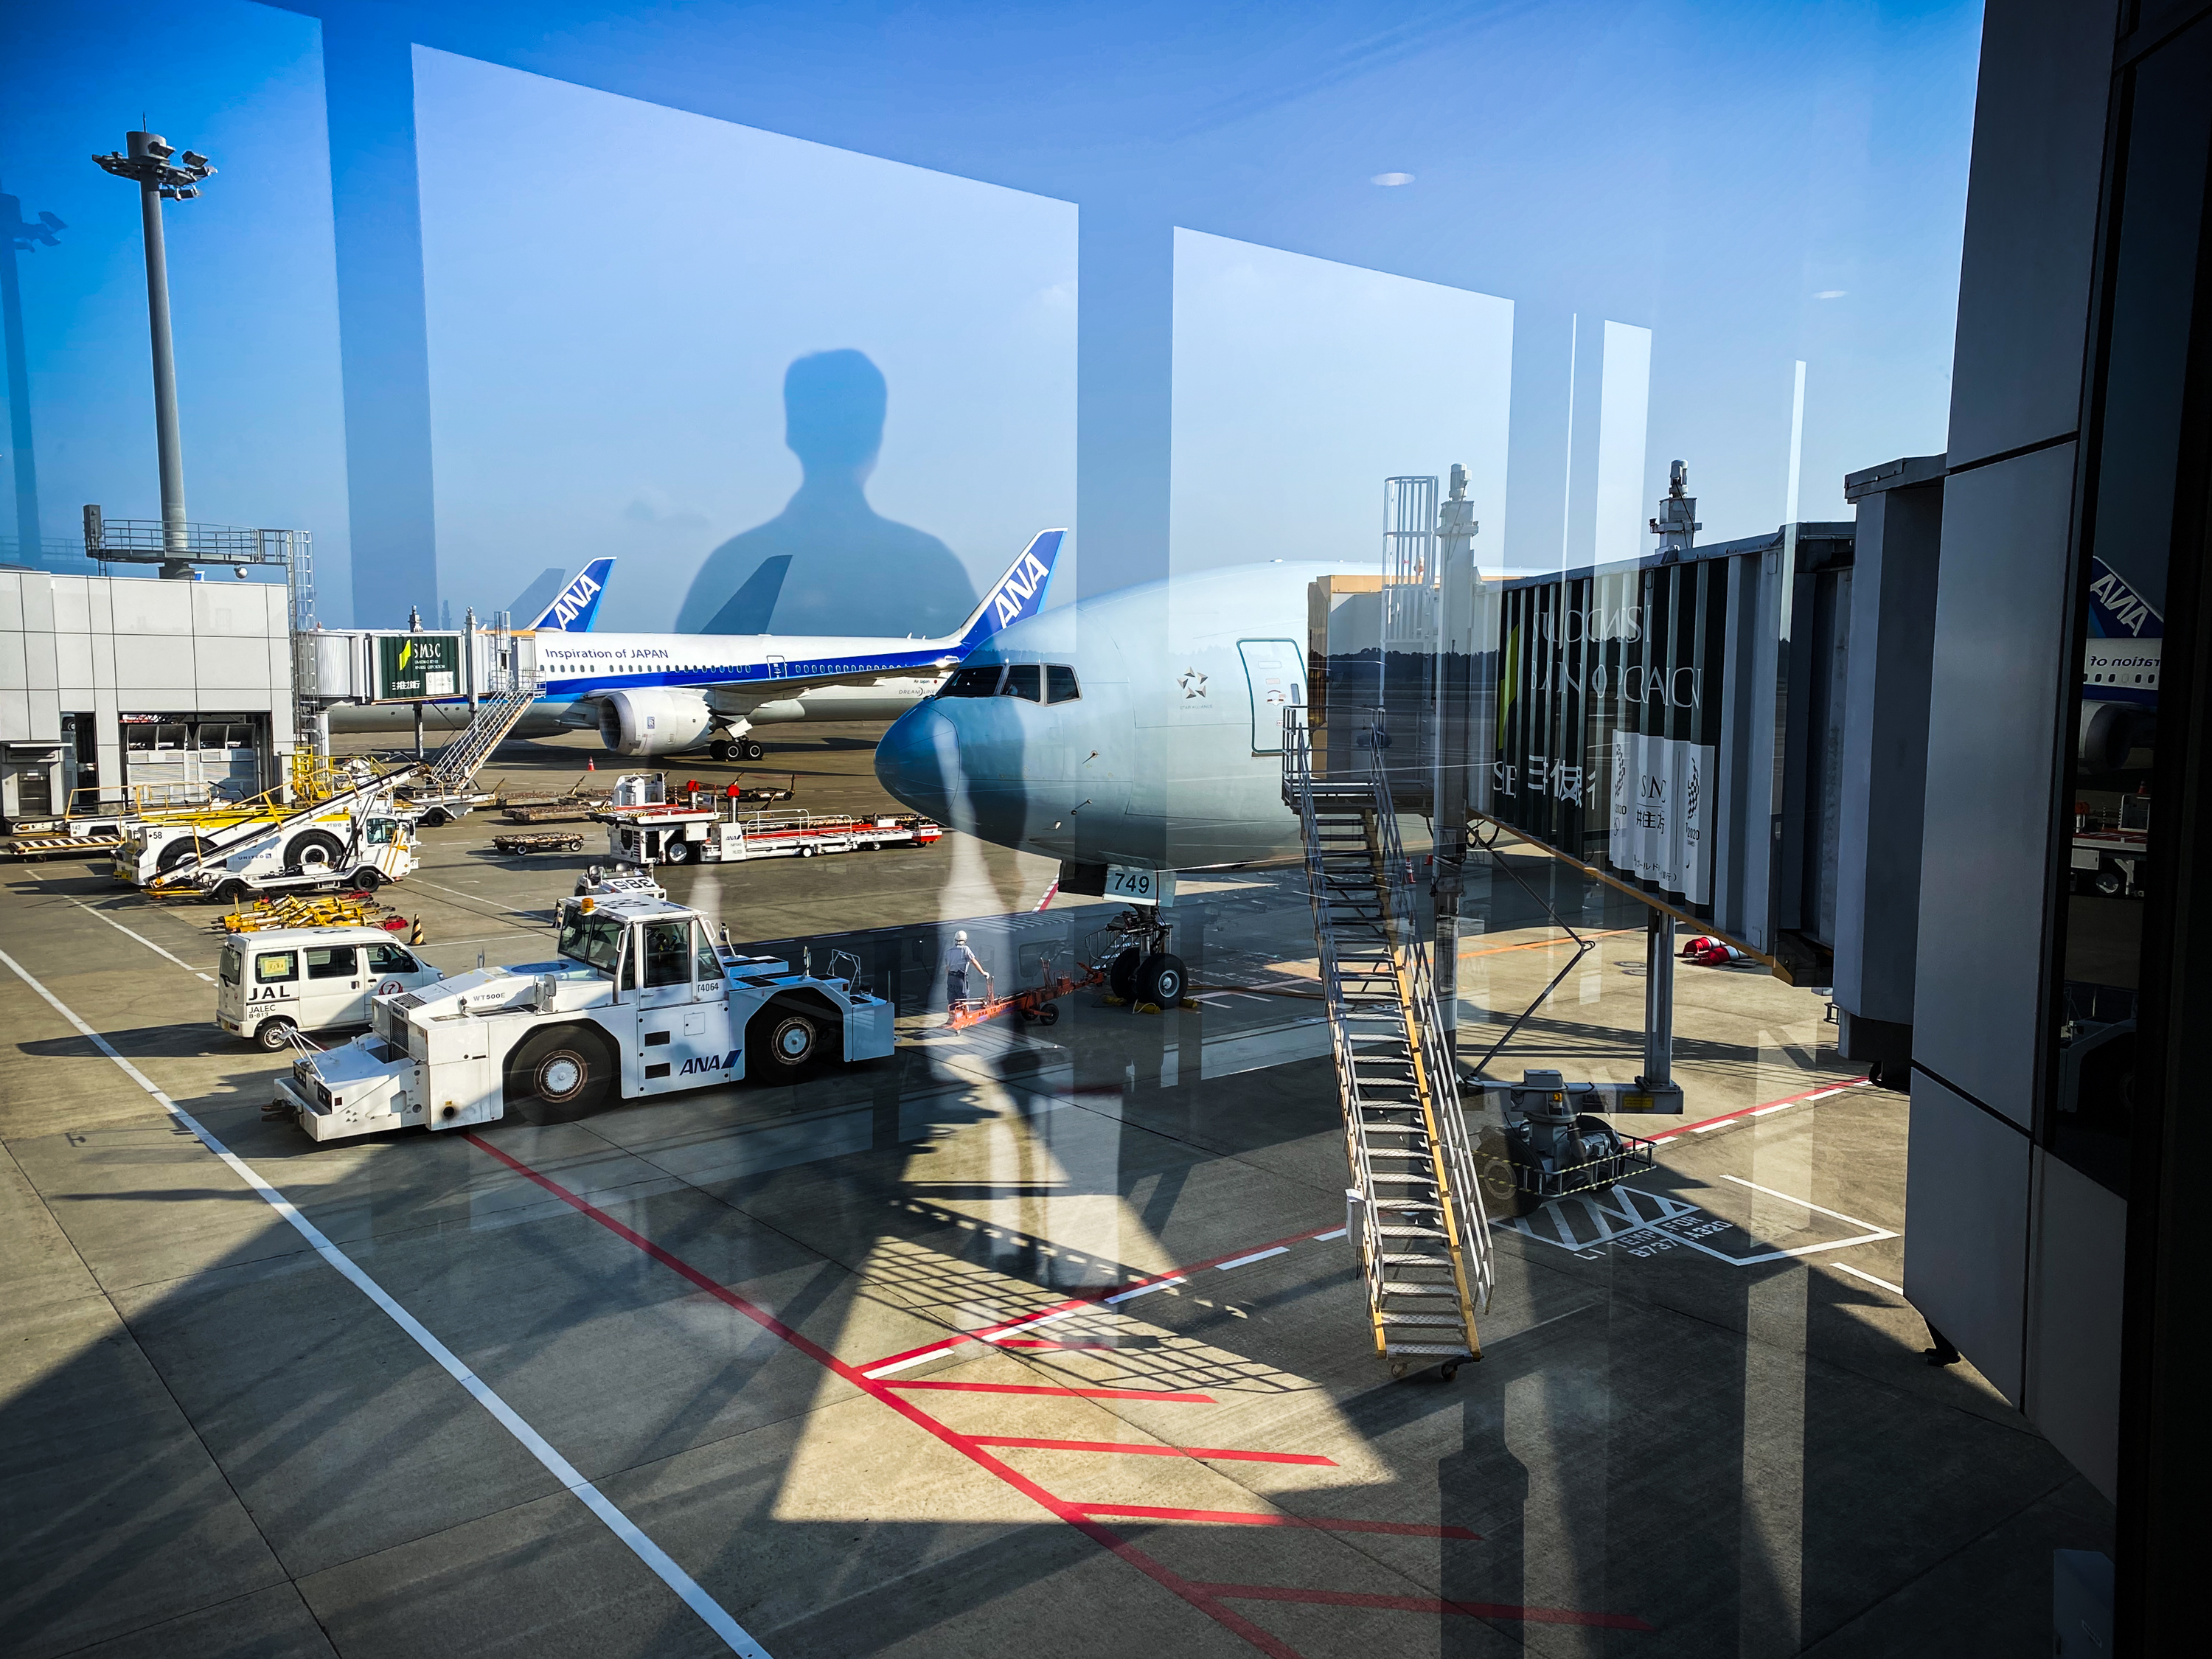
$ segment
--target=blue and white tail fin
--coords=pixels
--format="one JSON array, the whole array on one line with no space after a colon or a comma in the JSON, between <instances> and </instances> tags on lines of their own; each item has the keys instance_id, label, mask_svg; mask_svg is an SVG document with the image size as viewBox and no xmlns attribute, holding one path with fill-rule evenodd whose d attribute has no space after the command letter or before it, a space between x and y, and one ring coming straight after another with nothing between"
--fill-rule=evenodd
<instances>
[{"instance_id":1,"label":"blue and white tail fin","mask_svg":"<svg viewBox=\"0 0 2212 1659\"><path fill-rule=\"evenodd\" d=\"M1061 528L1042 531L988 593L960 631L957 642L963 652L973 649L1003 628L1036 614L1044 604L1054 563L1066 532Z\"/></svg>"},{"instance_id":2,"label":"blue and white tail fin","mask_svg":"<svg viewBox=\"0 0 2212 1659\"><path fill-rule=\"evenodd\" d=\"M537 629L581 632L589 632L614 559L610 557L591 561L579 575L558 593L531 627Z\"/></svg>"}]
</instances>

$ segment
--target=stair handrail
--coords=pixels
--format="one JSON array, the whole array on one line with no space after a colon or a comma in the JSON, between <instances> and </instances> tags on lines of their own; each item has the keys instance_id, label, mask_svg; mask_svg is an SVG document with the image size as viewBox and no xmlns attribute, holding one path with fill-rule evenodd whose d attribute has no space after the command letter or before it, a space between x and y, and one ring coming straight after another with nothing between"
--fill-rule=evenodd
<instances>
[{"instance_id":1,"label":"stair handrail","mask_svg":"<svg viewBox=\"0 0 2212 1659\"><path fill-rule=\"evenodd\" d=\"M1314 794L1311 738L1304 707L1292 706L1285 709L1282 769L1285 800L1297 811L1305 851L1310 900L1319 955L1319 965L1346 1136L1347 1164L1359 1202L1355 1246L1365 1288L1370 1327L1378 1352L1384 1350L1387 1340L1383 1322L1387 1269L1373 1200L1377 1187L1364 1138L1360 1133L1362 1095L1345 1005L1334 930L1328 911L1327 881Z\"/></svg>"},{"instance_id":2,"label":"stair handrail","mask_svg":"<svg viewBox=\"0 0 2212 1659\"><path fill-rule=\"evenodd\" d=\"M1487 1214L1476 1182L1474 1160L1458 1091L1456 1061L1443 1042L1428 945L1419 937L1413 906L1410 867L1404 854L1382 756L1386 744L1370 739L1366 775L1373 792L1390 915L1406 959L1413 1004L1410 1020L1432 1094L1453 1203L1461 1221L1462 1246L1470 1269L1469 1291L1486 1311L1495 1285ZM1379 738L1383 732L1382 710L1376 709L1370 730Z\"/></svg>"}]
</instances>

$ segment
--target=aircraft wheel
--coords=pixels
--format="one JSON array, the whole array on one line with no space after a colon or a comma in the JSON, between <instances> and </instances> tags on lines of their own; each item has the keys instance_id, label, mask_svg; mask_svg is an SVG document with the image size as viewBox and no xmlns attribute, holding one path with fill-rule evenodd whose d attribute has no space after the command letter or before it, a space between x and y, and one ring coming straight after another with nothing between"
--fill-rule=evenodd
<instances>
[{"instance_id":1,"label":"aircraft wheel","mask_svg":"<svg viewBox=\"0 0 2212 1659\"><path fill-rule=\"evenodd\" d=\"M1173 1008L1181 1001L1187 984L1187 973L1183 963L1171 953L1158 952L1145 958L1135 969L1134 982L1137 1000L1152 1003L1163 1009Z\"/></svg>"},{"instance_id":2,"label":"aircraft wheel","mask_svg":"<svg viewBox=\"0 0 2212 1659\"><path fill-rule=\"evenodd\" d=\"M560 1118L574 1117L597 1108L605 1098L614 1082L614 1065L605 1039L592 1028L572 1026L537 1032L518 1047L506 1068L506 1097L510 1104L526 1103L550 1109Z\"/></svg>"},{"instance_id":3,"label":"aircraft wheel","mask_svg":"<svg viewBox=\"0 0 2212 1659\"><path fill-rule=\"evenodd\" d=\"M709 752L712 759L718 763L726 763L732 758L735 745L727 740L717 739L709 744Z\"/></svg>"},{"instance_id":4,"label":"aircraft wheel","mask_svg":"<svg viewBox=\"0 0 2212 1659\"><path fill-rule=\"evenodd\" d=\"M736 745L739 757L746 761L757 762L765 758L765 749L759 742L747 738Z\"/></svg>"},{"instance_id":5,"label":"aircraft wheel","mask_svg":"<svg viewBox=\"0 0 2212 1659\"><path fill-rule=\"evenodd\" d=\"M1112 995L1124 1002L1133 1001L1140 958L1138 951L1133 946L1123 951L1113 958L1106 970L1107 988Z\"/></svg>"},{"instance_id":6,"label":"aircraft wheel","mask_svg":"<svg viewBox=\"0 0 2212 1659\"><path fill-rule=\"evenodd\" d=\"M288 1018L279 1017L266 1020L258 1028L253 1041L264 1051L274 1053L281 1051L289 1046L291 1036L295 1028L294 1022Z\"/></svg>"}]
</instances>

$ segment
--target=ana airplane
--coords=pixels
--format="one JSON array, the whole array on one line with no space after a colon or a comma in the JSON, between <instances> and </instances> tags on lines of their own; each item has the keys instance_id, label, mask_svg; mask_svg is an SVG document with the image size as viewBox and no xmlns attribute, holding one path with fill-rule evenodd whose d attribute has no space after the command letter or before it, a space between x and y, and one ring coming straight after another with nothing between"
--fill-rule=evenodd
<instances>
[{"instance_id":1,"label":"ana airplane","mask_svg":"<svg viewBox=\"0 0 2212 1659\"><path fill-rule=\"evenodd\" d=\"M551 632L587 633L591 629L615 559L611 556L592 561L553 599L529 628L542 634ZM412 732L413 704L338 704L331 709L331 730L343 733ZM528 711L516 728L515 735L524 738L555 735L568 728L566 703L550 704L542 702ZM426 729L459 731L467 726L472 714L465 700L427 705L424 710Z\"/></svg>"},{"instance_id":2,"label":"ana airplane","mask_svg":"<svg viewBox=\"0 0 2212 1659\"><path fill-rule=\"evenodd\" d=\"M669 756L707 745L716 759L760 759L763 750L749 734L754 726L794 720L894 719L927 697L952 666L1000 629L1037 614L1043 602L1065 531L1043 530L1014 561L957 633L937 637L539 634L535 653L546 699L568 704L568 726L596 726L607 748L624 756Z\"/></svg>"},{"instance_id":3,"label":"ana airplane","mask_svg":"<svg viewBox=\"0 0 2212 1659\"><path fill-rule=\"evenodd\" d=\"M1301 830L1279 796L1282 708L1305 702L1309 584L1340 569L1318 563L1281 562L1231 568L1121 589L1004 629L966 657L934 697L901 717L878 746L877 776L899 800L984 839L1076 864L1158 870L1245 861L1295 852Z\"/></svg>"}]
</instances>

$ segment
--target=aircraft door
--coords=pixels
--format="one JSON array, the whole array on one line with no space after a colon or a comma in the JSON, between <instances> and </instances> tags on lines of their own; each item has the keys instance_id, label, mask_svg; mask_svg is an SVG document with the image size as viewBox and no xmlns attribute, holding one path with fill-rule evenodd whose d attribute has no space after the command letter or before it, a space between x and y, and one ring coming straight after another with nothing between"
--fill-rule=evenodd
<instances>
[{"instance_id":1,"label":"aircraft door","mask_svg":"<svg viewBox=\"0 0 2212 1659\"><path fill-rule=\"evenodd\" d=\"M1281 753L1283 714L1285 708L1302 706L1305 700L1305 671L1298 646L1290 640L1243 640L1238 642L1249 696L1252 751L1256 754Z\"/></svg>"}]
</instances>

